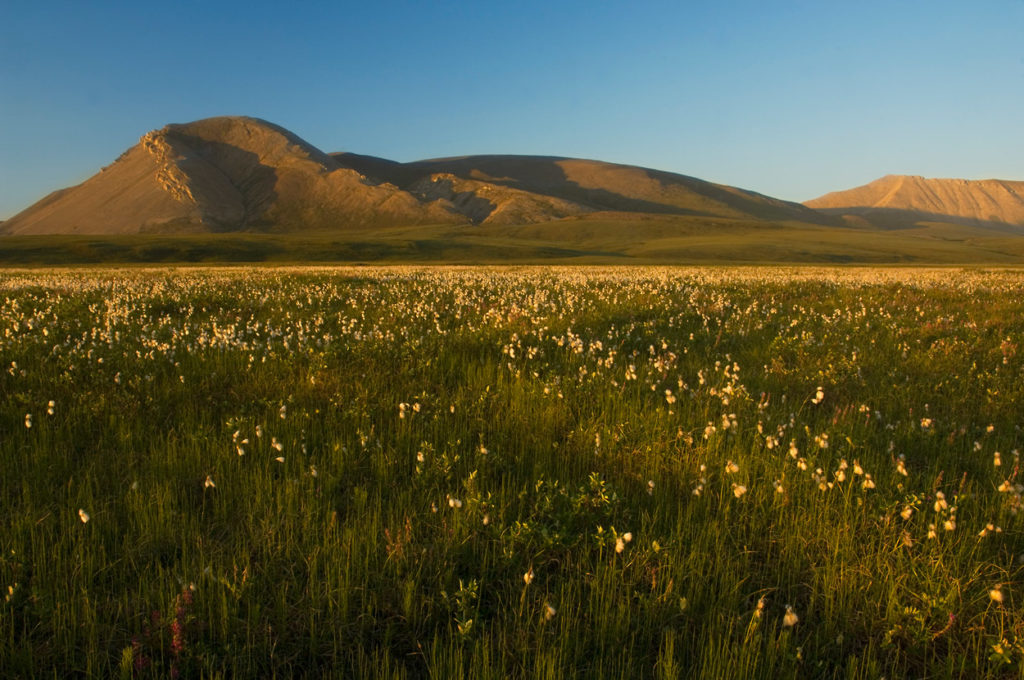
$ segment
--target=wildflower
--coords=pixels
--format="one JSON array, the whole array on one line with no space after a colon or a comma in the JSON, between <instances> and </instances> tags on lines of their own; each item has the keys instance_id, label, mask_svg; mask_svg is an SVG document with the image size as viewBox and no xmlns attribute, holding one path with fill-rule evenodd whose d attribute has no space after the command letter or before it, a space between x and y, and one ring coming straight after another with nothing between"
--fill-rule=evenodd
<instances>
[{"instance_id":1,"label":"wildflower","mask_svg":"<svg viewBox=\"0 0 1024 680\"><path fill-rule=\"evenodd\" d=\"M78 515L82 523L87 523L91 519L89 514L85 510L80 508L78 511Z\"/></svg>"},{"instance_id":2,"label":"wildflower","mask_svg":"<svg viewBox=\"0 0 1024 680\"><path fill-rule=\"evenodd\" d=\"M998 467L1002 465L1001 459L1001 455L997 450L994 454L993 459L993 463L994 467Z\"/></svg>"},{"instance_id":3,"label":"wildflower","mask_svg":"<svg viewBox=\"0 0 1024 680\"><path fill-rule=\"evenodd\" d=\"M210 475L207 475L205 480L204 483L204 489L209 488L215 488L215 484L212 479Z\"/></svg>"},{"instance_id":4,"label":"wildflower","mask_svg":"<svg viewBox=\"0 0 1024 680\"><path fill-rule=\"evenodd\" d=\"M936 528L935 524L931 523L928 526L927 539L933 539L937 537Z\"/></svg>"},{"instance_id":5,"label":"wildflower","mask_svg":"<svg viewBox=\"0 0 1024 680\"><path fill-rule=\"evenodd\" d=\"M938 491L936 494L936 500L933 507L936 513L940 512L948 508L948 504L942 491Z\"/></svg>"},{"instance_id":6,"label":"wildflower","mask_svg":"<svg viewBox=\"0 0 1024 680\"><path fill-rule=\"evenodd\" d=\"M874 482L872 477L869 473L865 473L865 478L862 484L862 490L870 490L876 488L875 482Z\"/></svg>"},{"instance_id":7,"label":"wildflower","mask_svg":"<svg viewBox=\"0 0 1024 680\"><path fill-rule=\"evenodd\" d=\"M615 548L615 553L622 553L625 548L625 541L620 537L616 539Z\"/></svg>"},{"instance_id":8,"label":"wildflower","mask_svg":"<svg viewBox=\"0 0 1024 680\"><path fill-rule=\"evenodd\" d=\"M944 523L944 527L946 531L952 531L956 529L956 525L955 518L949 518Z\"/></svg>"},{"instance_id":9,"label":"wildflower","mask_svg":"<svg viewBox=\"0 0 1024 680\"><path fill-rule=\"evenodd\" d=\"M864 475L864 471L860 464L855 458L853 466L853 473L856 475Z\"/></svg>"},{"instance_id":10,"label":"wildflower","mask_svg":"<svg viewBox=\"0 0 1024 680\"><path fill-rule=\"evenodd\" d=\"M786 613L783 618L783 626L787 627L791 627L797 624L799 620L798 615L794 611L791 605L787 604L786 607Z\"/></svg>"},{"instance_id":11,"label":"wildflower","mask_svg":"<svg viewBox=\"0 0 1024 680\"><path fill-rule=\"evenodd\" d=\"M998 586L988 591L989 597L994 603L1001 604L1004 602L1004 595L1001 589Z\"/></svg>"},{"instance_id":12,"label":"wildflower","mask_svg":"<svg viewBox=\"0 0 1024 680\"><path fill-rule=\"evenodd\" d=\"M747 487L743 485L740 485L733 483L732 488L733 493L736 498L739 498L744 495L747 491Z\"/></svg>"},{"instance_id":13,"label":"wildflower","mask_svg":"<svg viewBox=\"0 0 1024 680\"><path fill-rule=\"evenodd\" d=\"M906 506L900 513L901 517L905 520L909 520L913 513L913 508L910 506Z\"/></svg>"},{"instance_id":14,"label":"wildflower","mask_svg":"<svg viewBox=\"0 0 1024 680\"><path fill-rule=\"evenodd\" d=\"M532 567L524 574L523 579L525 584L530 585L534 578L534 572Z\"/></svg>"},{"instance_id":15,"label":"wildflower","mask_svg":"<svg viewBox=\"0 0 1024 680\"><path fill-rule=\"evenodd\" d=\"M930 418L922 418L920 421L920 425L921 429L926 430L931 429L934 421Z\"/></svg>"},{"instance_id":16,"label":"wildflower","mask_svg":"<svg viewBox=\"0 0 1024 680\"><path fill-rule=\"evenodd\" d=\"M796 445L795 440L791 440L789 446L788 453L791 458L795 459L798 457L799 451Z\"/></svg>"},{"instance_id":17,"label":"wildflower","mask_svg":"<svg viewBox=\"0 0 1024 680\"><path fill-rule=\"evenodd\" d=\"M816 391L815 397L812 399L812 403L816 405L820 404L823 400L825 395L824 394L823 389L820 385Z\"/></svg>"},{"instance_id":18,"label":"wildflower","mask_svg":"<svg viewBox=\"0 0 1024 680\"><path fill-rule=\"evenodd\" d=\"M1009 480L1005 480L998 488L997 491L1004 493L1009 492L1013 489L1013 485L1010 484Z\"/></svg>"},{"instance_id":19,"label":"wildflower","mask_svg":"<svg viewBox=\"0 0 1024 680\"><path fill-rule=\"evenodd\" d=\"M631 542L633 538L633 536L631 532L627 532L622 535L623 540L627 543Z\"/></svg>"},{"instance_id":20,"label":"wildflower","mask_svg":"<svg viewBox=\"0 0 1024 680\"><path fill-rule=\"evenodd\" d=\"M897 472L903 476L908 476L908 472L906 468L903 454L901 454L896 464Z\"/></svg>"},{"instance_id":21,"label":"wildflower","mask_svg":"<svg viewBox=\"0 0 1024 680\"><path fill-rule=\"evenodd\" d=\"M731 460L727 460L725 468L725 473L737 473L740 467Z\"/></svg>"}]
</instances>

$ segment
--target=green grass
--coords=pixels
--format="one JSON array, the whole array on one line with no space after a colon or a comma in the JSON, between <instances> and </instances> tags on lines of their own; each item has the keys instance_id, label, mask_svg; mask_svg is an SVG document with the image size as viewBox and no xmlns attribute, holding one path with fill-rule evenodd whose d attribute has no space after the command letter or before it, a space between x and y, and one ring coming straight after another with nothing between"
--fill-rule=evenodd
<instances>
[{"instance_id":1,"label":"green grass","mask_svg":"<svg viewBox=\"0 0 1024 680\"><path fill-rule=\"evenodd\" d=\"M327 232L206 234L200 235L49 236L0 236L0 265L164 263L462 263L584 263L623 264L720 263L1021 264L1024 260L1024 238L997 230L938 223L897 230L875 230L662 215L630 216L607 214L521 226L428 226Z\"/></svg>"},{"instance_id":2,"label":"green grass","mask_svg":"<svg viewBox=\"0 0 1024 680\"><path fill-rule=\"evenodd\" d=\"M0 272L0 676L7 677L520 677L733 677L737 678L1020 677L1024 653L1020 404L1024 403L1024 272L958 269L404 268L354 267L339 269L55 269Z\"/></svg>"}]
</instances>

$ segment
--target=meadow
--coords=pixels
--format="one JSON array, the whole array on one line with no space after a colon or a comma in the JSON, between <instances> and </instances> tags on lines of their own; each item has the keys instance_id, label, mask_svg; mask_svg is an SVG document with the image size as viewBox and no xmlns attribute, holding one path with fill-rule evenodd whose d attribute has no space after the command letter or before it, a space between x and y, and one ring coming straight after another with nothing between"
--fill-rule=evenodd
<instances>
[{"instance_id":1,"label":"meadow","mask_svg":"<svg viewBox=\"0 0 1024 680\"><path fill-rule=\"evenodd\" d=\"M1024 271L1010 269L481 267L195 268L5 270L0 278L0 677L323 677L738 678L1021 677L1024 673L1024 495L1019 458L1024 439Z\"/></svg>"}]
</instances>

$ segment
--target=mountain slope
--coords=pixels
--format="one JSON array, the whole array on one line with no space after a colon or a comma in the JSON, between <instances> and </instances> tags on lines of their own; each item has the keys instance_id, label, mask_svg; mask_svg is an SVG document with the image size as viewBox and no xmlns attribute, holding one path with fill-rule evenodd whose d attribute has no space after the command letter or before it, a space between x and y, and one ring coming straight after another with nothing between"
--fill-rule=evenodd
<instances>
[{"instance_id":1,"label":"mountain slope","mask_svg":"<svg viewBox=\"0 0 1024 680\"><path fill-rule=\"evenodd\" d=\"M1024 182L993 180L930 179L917 176L889 175L863 186L845 191L834 192L806 202L806 206L832 214L856 215L878 224L900 225L924 221L944 221L979 226L1013 225L1024 226Z\"/></svg>"},{"instance_id":2,"label":"mountain slope","mask_svg":"<svg viewBox=\"0 0 1024 680\"><path fill-rule=\"evenodd\" d=\"M541 196L558 201L547 206L551 217L606 211L635 213L687 215L746 219L815 222L830 222L827 218L799 204L783 201L752 192L673 173L598 161L557 157L510 155L484 155L428 160L402 164L373 157L342 153L331 154L342 165L416 193L425 181L436 177L449 180L453 178L490 185L491 196L497 187L533 194L533 201L542 201ZM483 221L501 223L515 223L509 217L518 213L513 210L496 210L497 214ZM519 222L533 222L539 219L526 219Z\"/></svg>"}]
</instances>

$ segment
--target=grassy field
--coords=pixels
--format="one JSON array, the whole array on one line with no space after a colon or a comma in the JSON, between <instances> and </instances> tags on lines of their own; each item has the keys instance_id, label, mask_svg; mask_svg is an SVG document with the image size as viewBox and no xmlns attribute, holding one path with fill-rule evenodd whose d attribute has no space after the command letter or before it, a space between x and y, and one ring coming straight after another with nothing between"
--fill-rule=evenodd
<instances>
[{"instance_id":1,"label":"grassy field","mask_svg":"<svg viewBox=\"0 0 1024 680\"><path fill-rule=\"evenodd\" d=\"M143 263L453 263L460 264L501 263L700 264L770 263L885 264L1024 264L1024 240L1020 234L988 228L936 223L889 230L659 215L636 216L617 213L518 226L426 226L326 232L89 236L0 236L0 266Z\"/></svg>"},{"instance_id":2,"label":"grassy field","mask_svg":"<svg viewBox=\"0 0 1024 680\"><path fill-rule=\"evenodd\" d=\"M1024 383L1024 271L967 269L597 268L253 268L8 270L0 274L0 677L729 677L738 678L1021 677L1024 664L1024 488L1019 471Z\"/></svg>"}]
</instances>

